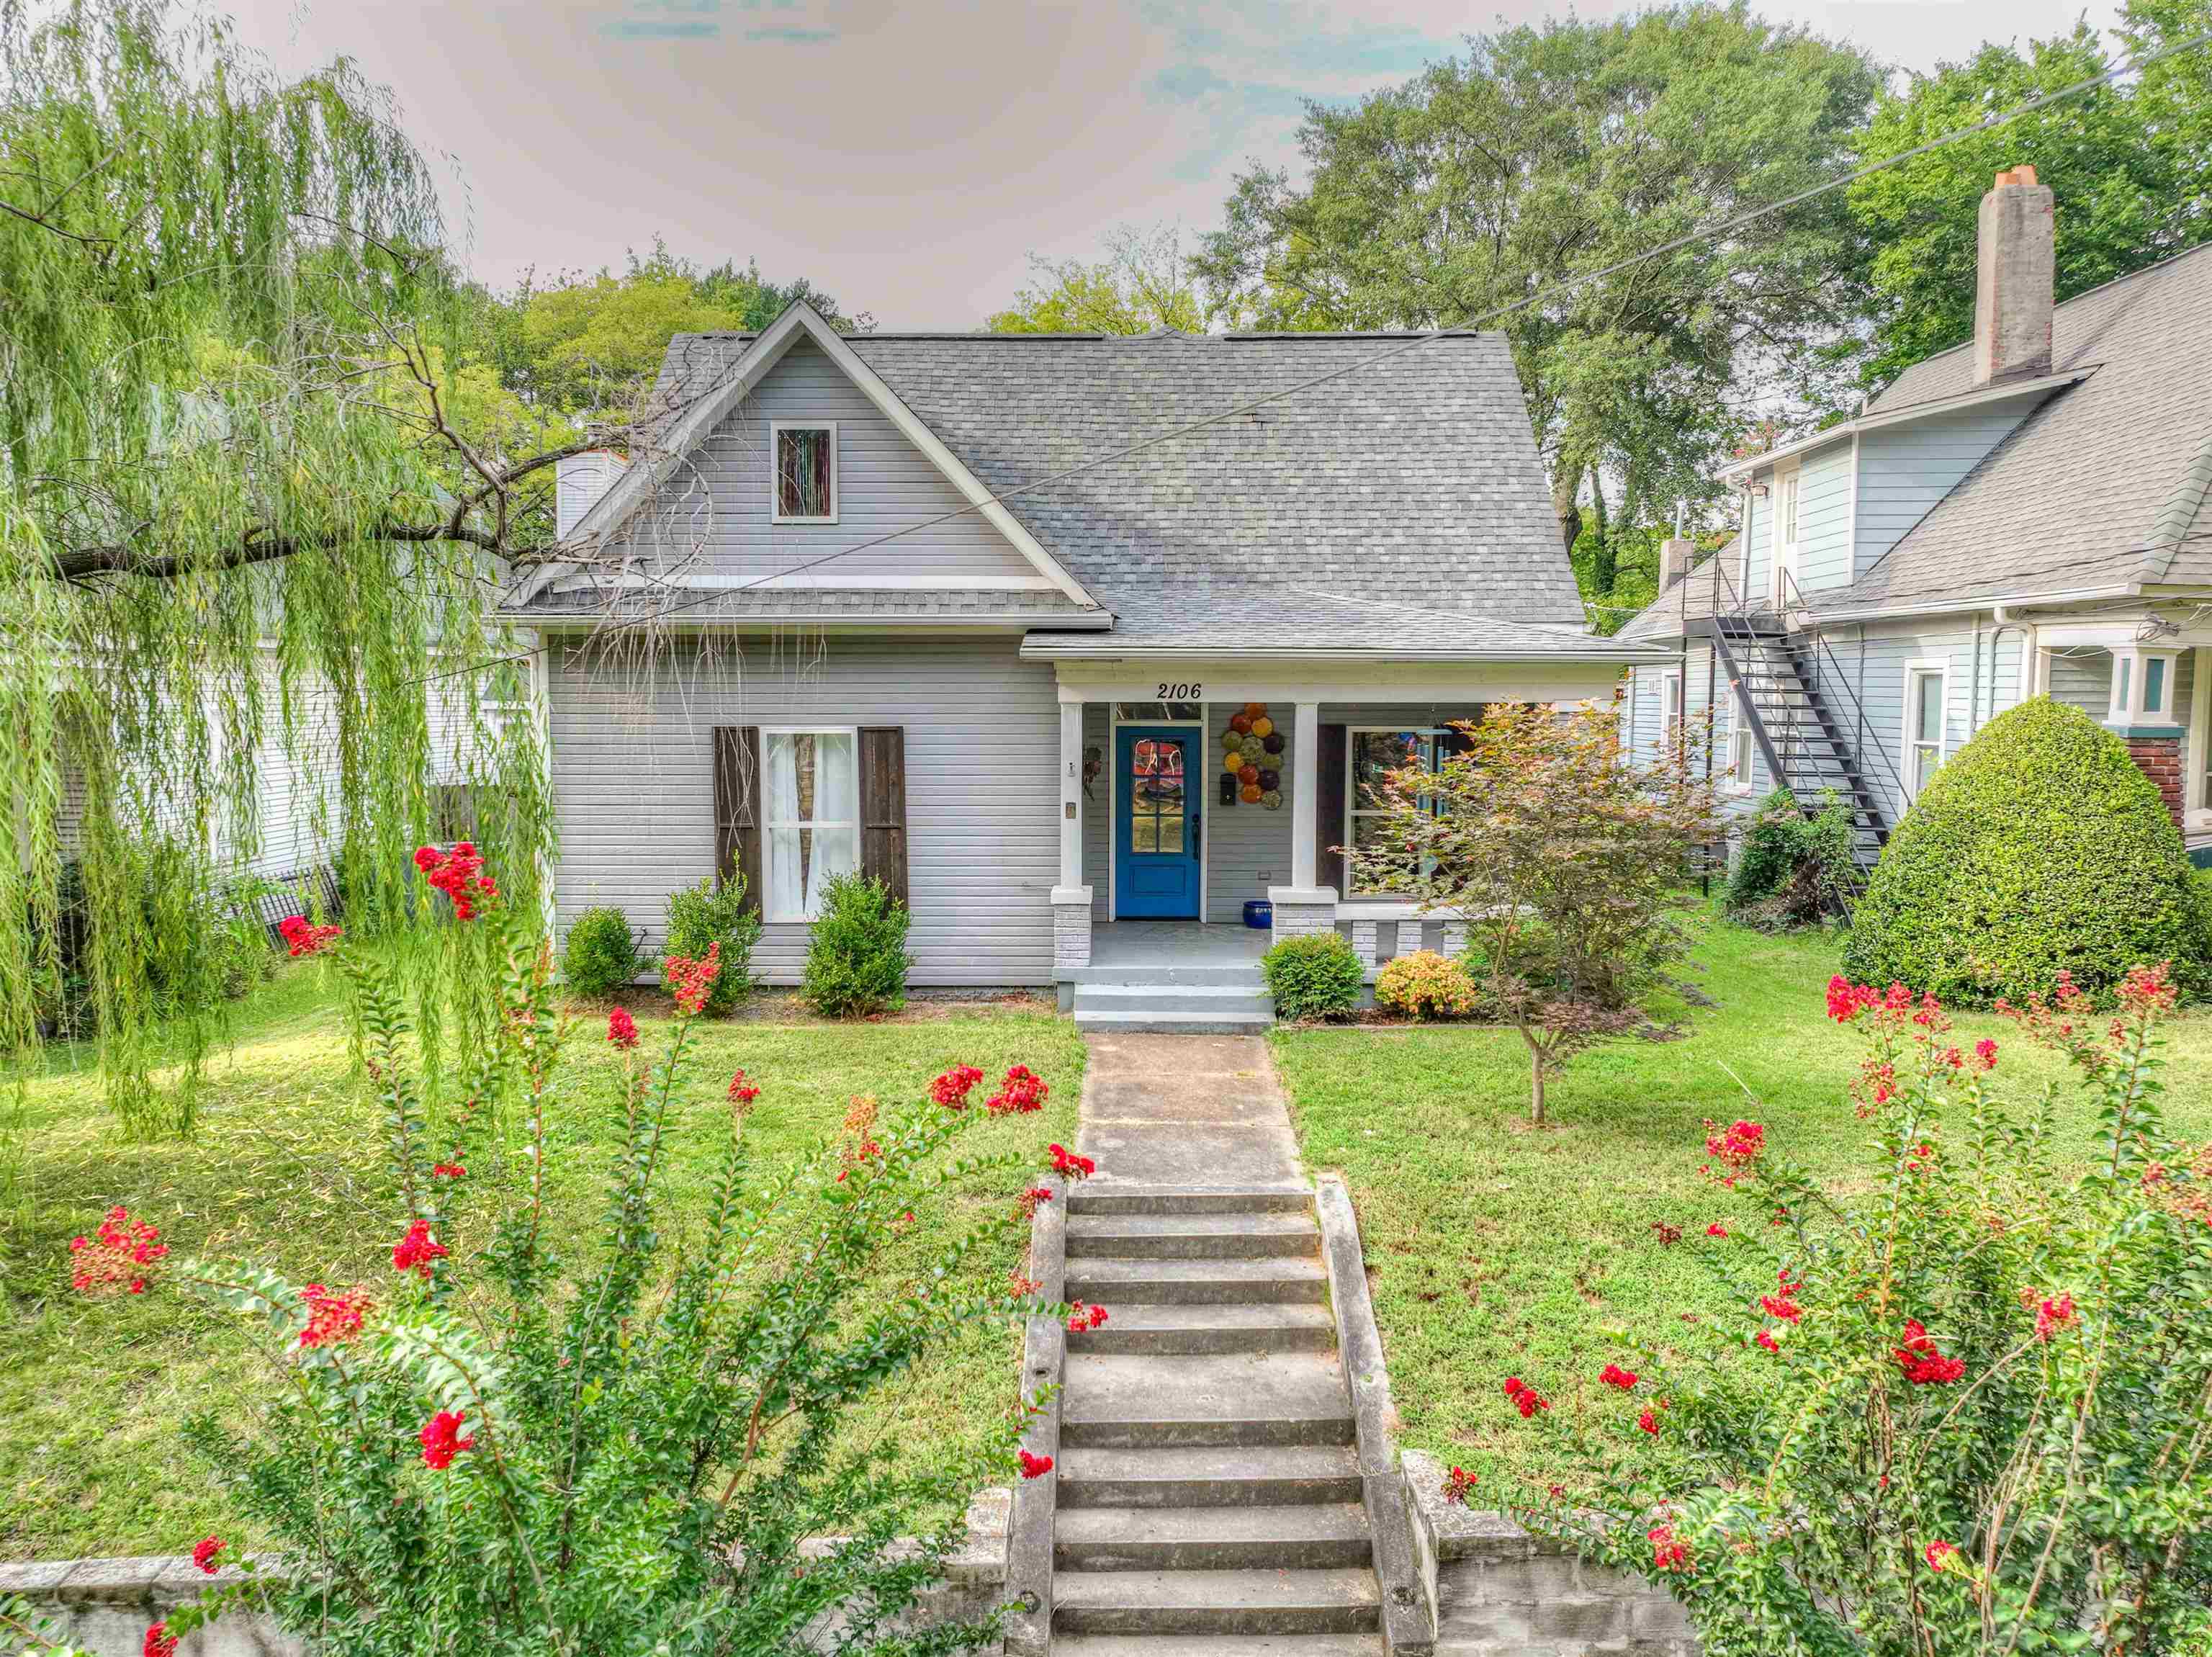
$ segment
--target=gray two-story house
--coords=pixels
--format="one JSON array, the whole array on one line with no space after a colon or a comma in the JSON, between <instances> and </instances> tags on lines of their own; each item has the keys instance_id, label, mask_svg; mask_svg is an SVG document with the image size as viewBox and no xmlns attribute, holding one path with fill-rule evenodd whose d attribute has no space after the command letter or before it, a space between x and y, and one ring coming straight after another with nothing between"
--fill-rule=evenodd
<instances>
[{"instance_id":1,"label":"gray two-story house","mask_svg":"<svg viewBox=\"0 0 2212 1657\"><path fill-rule=\"evenodd\" d=\"M840 335L803 304L761 333L678 337L661 375L662 419L628 466L577 469L597 498L569 502L563 556L515 588L505 613L543 636L539 681L559 819L558 921L607 903L657 936L672 890L740 871L766 924L755 966L773 984L798 980L826 878L843 869L880 874L907 898L917 986L1057 985L1084 1022L1206 1027L1264 1018L1255 957L1271 936L1334 927L1370 962L1445 941L1455 923L1348 883L1341 850L1371 832L1362 780L1449 752L1451 724L1500 699L1568 704L1612 696L1625 667L1674 653L1588 631L1508 350L1501 337Z\"/></svg>"},{"instance_id":2,"label":"gray two-story house","mask_svg":"<svg viewBox=\"0 0 2212 1657\"><path fill-rule=\"evenodd\" d=\"M2160 789L2199 861L2212 858L2207 739L2212 727L2212 248L2201 248L2053 305L2053 195L2023 167L2001 174L1981 204L1975 337L1907 369L1850 419L1729 466L1720 475L1738 491L1741 533L1728 548L1684 574L1670 568L1662 596L1620 637L1668 649L1675 659L1632 673L1631 728L1648 752L1674 719L1712 714L1717 754L1747 803L1784 781L1809 805L1832 787L1854 802L1871 853L1938 766L1997 713L2039 693L2078 704L2120 734Z\"/></svg>"}]
</instances>

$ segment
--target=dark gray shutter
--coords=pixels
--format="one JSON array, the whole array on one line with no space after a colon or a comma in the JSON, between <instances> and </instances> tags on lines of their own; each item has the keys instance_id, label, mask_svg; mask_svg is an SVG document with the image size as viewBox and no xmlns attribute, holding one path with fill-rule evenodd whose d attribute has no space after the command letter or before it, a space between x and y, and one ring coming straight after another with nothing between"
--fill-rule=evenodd
<instances>
[{"instance_id":1,"label":"dark gray shutter","mask_svg":"<svg viewBox=\"0 0 2212 1657\"><path fill-rule=\"evenodd\" d=\"M1346 895L1346 857L1340 849L1347 835L1346 796L1347 735L1345 725L1323 723L1317 728L1317 777L1313 780L1312 795L1317 816L1316 881L1320 886L1334 886L1340 898Z\"/></svg>"},{"instance_id":2,"label":"dark gray shutter","mask_svg":"<svg viewBox=\"0 0 2212 1657\"><path fill-rule=\"evenodd\" d=\"M908 901L908 886L904 740L902 727L861 727L859 731L859 777L861 807L860 873L881 881L902 905Z\"/></svg>"},{"instance_id":3,"label":"dark gray shutter","mask_svg":"<svg viewBox=\"0 0 2212 1657\"><path fill-rule=\"evenodd\" d=\"M763 847L760 808L762 796L758 729L753 727L716 727L714 730L714 800L715 830L715 874L718 882L726 882L733 874L742 877L747 907L759 912L763 889Z\"/></svg>"}]
</instances>

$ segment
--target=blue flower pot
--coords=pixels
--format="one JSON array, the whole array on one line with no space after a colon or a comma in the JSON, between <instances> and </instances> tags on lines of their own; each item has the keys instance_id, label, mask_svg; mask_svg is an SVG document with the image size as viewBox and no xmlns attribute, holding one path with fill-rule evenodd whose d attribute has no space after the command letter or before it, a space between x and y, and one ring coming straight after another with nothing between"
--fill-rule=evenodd
<instances>
[{"instance_id":1,"label":"blue flower pot","mask_svg":"<svg viewBox=\"0 0 2212 1657\"><path fill-rule=\"evenodd\" d=\"M1273 906L1270 899L1247 900L1243 906L1243 923L1249 928L1255 929L1271 929L1273 922Z\"/></svg>"}]
</instances>

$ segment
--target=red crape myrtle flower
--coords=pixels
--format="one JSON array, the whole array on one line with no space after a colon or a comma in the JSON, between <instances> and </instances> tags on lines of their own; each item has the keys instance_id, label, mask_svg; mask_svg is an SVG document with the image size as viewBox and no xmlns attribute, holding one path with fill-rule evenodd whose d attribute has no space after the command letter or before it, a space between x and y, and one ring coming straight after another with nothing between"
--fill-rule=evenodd
<instances>
[{"instance_id":1,"label":"red crape myrtle flower","mask_svg":"<svg viewBox=\"0 0 2212 1657\"><path fill-rule=\"evenodd\" d=\"M1654 1546L1654 1567L1663 1571L1687 1573L1694 1569L1689 1546L1676 1537L1670 1525L1662 1523L1650 1529L1646 1535Z\"/></svg>"},{"instance_id":2,"label":"red crape myrtle flower","mask_svg":"<svg viewBox=\"0 0 2212 1657\"><path fill-rule=\"evenodd\" d=\"M1742 1177L1751 1172L1765 1151L1764 1127L1760 1124L1740 1119L1722 1129L1707 1120L1706 1153L1711 1160L1701 1171L1710 1175L1713 1162L1720 1163L1725 1171L1719 1176L1721 1184L1732 1187Z\"/></svg>"},{"instance_id":3,"label":"red crape myrtle flower","mask_svg":"<svg viewBox=\"0 0 2212 1657\"><path fill-rule=\"evenodd\" d=\"M166 1621L155 1623L146 1630L142 1648L142 1657L175 1657L179 1637L168 1633Z\"/></svg>"},{"instance_id":4,"label":"red crape myrtle flower","mask_svg":"<svg viewBox=\"0 0 2212 1657\"><path fill-rule=\"evenodd\" d=\"M1771 1353L1779 1352L1779 1345L1771 1330L1761 1329L1754 1337L1755 1343L1764 1349Z\"/></svg>"},{"instance_id":5,"label":"red crape myrtle flower","mask_svg":"<svg viewBox=\"0 0 2212 1657\"><path fill-rule=\"evenodd\" d=\"M91 1239L78 1235L69 1245L74 1257L71 1282L76 1291L95 1296L116 1293L143 1294L168 1251L157 1228L148 1222L133 1221L125 1207L118 1205L108 1210Z\"/></svg>"},{"instance_id":6,"label":"red crape myrtle flower","mask_svg":"<svg viewBox=\"0 0 2212 1657\"><path fill-rule=\"evenodd\" d=\"M416 850L413 860L433 888L445 893L453 903L456 917L462 921L473 920L478 904L497 896L496 884L479 874L483 862L471 842L458 842L450 853L441 854L427 845Z\"/></svg>"},{"instance_id":7,"label":"red crape myrtle flower","mask_svg":"<svg viewBox=\"0 0 2212 1657\"><path fill-rule=\"evenodd\" d=\"M419 1435L423 1464L437 1471L449 1468L458 1453L473 1447L473 1435L463 1435L460 1431L465 1412L439 1410L424 1424Z\"/></svg>"},{"instance_id":8,"label":"red crape myrtle flower","mask_svg":"<svg viewBox=\"0 0 2212 1657\"><path fill-rule=\"evenodd\" d=\"M1508 1378L1504 1384L1504 1393L1515 1404L1523 1419L1532 1418L1538 1411L1550 1409L1550 1402L1543 1398L1534 1390L1516 1376Z\"/></svg>"},{"instance_id":9,"label":"red crape myrtle flower","mask_svg":"<svg viewBox=\"0 0 2212 1657\"><path fill-rule=\"evenodd\" d=\"M1726 1238L1730 1234L1724 1224L1717 1221L1709 1225L1705 1232L1706 1235L1717 1238Z\"/></svg>"},{"instance_id":10,"label":"red crape myrtle flower","mask_svg":"<svg viewBox=\"0 0 2212 1657\"><path fill-rule=\"evenodd\" d=\"M459 1163L441 1162L434 1165L432 1172L434 1178L441 1178L458 1180L465 1177L465 1167Z\"/></svg>"},{"instance_id":11,"label":"red crape myrtle flower","mask_svg":"<svg viewBox=\"0 0 2212 1657\"><path fill-rule=\"evenodd\" d=\"M210 1536L203 1539L194 1546L191 1556L194 1564L205 1574L214 1575L219 1568L216 1563L217 1556L228 1547L228 1544L221 1538Z\"/></svg>"},{"instance_id":12,"label":"red crape myrtle flower","mask_svg":"<svg viewBox=\"0 0 2212 1657\"><path fill-rule=\"evenodd\" d=\"M1902 1343L1893 1354L1907 1380L1917 1386L1954 1384L1963 1377L1966 1367L1963 1360L1941 1355L1933 1339L1917 1319L1907 1319Z\"/></svg>"},{"instance_id":13,"label":"red crape myrtle flower","mask_svg":"<svg viewBox=\"0 0 2212 1657\"><path fill-rule=\"evenodd\" d=\"M1951 1560L1959 1554L1959 1550L1948 1541L1938 1539L1929 1543L1923 1551L1923 1557L1929 1569L1939 1573L1944 1570Z\"/></svg>"},{"instance_id":14,"label":"red crape myrtle flower","mask_svg":"<svg viewBox=\"0 0 2212 1657\"><path fill-rule=\"evenodd\" d=\"M1052 1471L1054 1465L1054 1459L1048 1456L1039 1457L1024 1449L1018 1452L1018 1459L1022 1476L1025 1480L1037 1478Z\"/></svg>"},{"instance_id":15,"label":"red crape myrtle flower","mask_svg":"<svg viewBox=\"0 0 2212 1657\"><path fill-rule=\"evenodd\" d=\"M964 1108L969 1093L984 1079L984 1073L975 1067L961 1064L939 1075L929 1084L928 1095L937 1104L956 1111Z\"/></svg>"},{"instance_id":16,"label":"red crape myrtle flower","mask_svg":"<svg viewBox=\"0 0 2212 1657\"><path fill-rule=\"evenodd\" d=\"M1478 1480L1476 1476L1456 1465L1451 1468L1443 1487L1443 1500L1449 1504L1463 1505Z\"/></svg>"},{"instance_id":17,"label":"red crape myrtle flower","mask_svg":"<svg viewBox=\"0 0 2212 1657\"><path fill-rule=\"evenodd\" d=\"M433 1261L448 1255L449 1250L432 1238L428 1221L418 1219L412 1222L404 1236L393 1248L392 1256L394 1270L404 1273L411 1270L426 1280L433 1276Z\"/></svg>"},{"instance_id":18,"label":"red crape myrtle flower","mask_svg":"<svg viewBox=\"0 0 2212 1657\"><path fill-rule=\"evenodd\" d=\"M1017 1063L1009 1069L1003 1080L1000 1092L987 1101L987 1110L993 1115L1032 1112L1042 1109L1049 1091L1048 1086L1024 1064Z\"/></svg>"},{"instance_id":19,"label":"red crape myrtle flower","mask_svg":"<svg viewBox=\"0 0 2212 1657\"><path fill-rule=\"evenodd\" d=\"M345 1343L358 1335L371 1302L365 1295L332 1293L319 1284L308 1284L301 1292L301 1298L309 1309L309 1319L298 1341L300 1349L316 1349Z\"/></svg>"},{"instance_id":20,"label":"red crape myrtle flower","mask_svg":"<svg viewBox=\"0 0 2212 1657\"><path fill-rule=\"evenodd\" d=\"M2047 1342L2057 1330L2075 1322L2075 1313L2070 1294L2062 1294L2057 1296L2043 1298L2038 1306L2034 1331L2039 1340Z\"/></svg>"},{"instance_id":21,"label":"red crape myrtle flower","mask_svg":"<svg viewBox=\"0 0 2212 1657\"><path fill-rule=\"evenodd\" d=\"M607 1039L611 1045L623 1051L633 1050L639 1045L640 1034L632 1015L624 1008L617 1007L609 1013Z\"/></svg>"},{"instance_id":22,"label":"red crape myrtle flower","mask_svg":"<svg viewBox=\"0 0 2212 1657\"><path fill-rule=\"evenodd\" d=\"M1653 1436L1658 1435L1660 1429L1656 1413L1649 1409L1640 1414L1637 1424L1640 1430Z\"/></svg>"},{"instance_id":23,"label":"red crape myrtle flower","mask_svg":"<svg viewBox=\"0 0 2212 1657\"><path fill-rule=\"evenodd\" d=\"M744 1069L740 1068L733 1072L727 1091L727 1097L731 1102L742 1106L749 1106L760 1095L761 1088L750 1080Z\"/></svg>"},{"instance_id":24,"label":"red crape myrtle flower","mask_svg":"<svg viewBox=\"0 0 2212 1657\"><path fill-rule=\"evenodd\" d=\"M1637 1385L1638 1378L1635 1373L1625 1370L1616 1364L1607 1363L1601 1372L1599 1378L1602 1383L1626 1391L1631 1390Z\"/></svg>"},{"instance_id":25,"label":"red crape myrtle flower","mask_svg":"<svg viewBox=\"0 0 2212 1657\"><path fill-rule=\"evenodd\" d=\"M1028 1218L1033 1217L1039 1205L1052 1199L1053 1192L1048 1186L1041 1185L1026 1190L1017 1201L1018 1217Z\"/></svg>"},{"instance_id":26,"label":"red crape myrtle flower","mask_svg":"<svg viewBox=\"0 0 2212 1657\"><path fill-rule=\"evenodd\" d=\"M1041 1282L1026 1276L1018 1268L1009 1272L1008 1283L1009 1292L1017 1298L1026 1298L1036 1295L1042 1288Z\"/></svg>"},{"instance_id":27,"label":"red crape myrtle flower","mask_svg":"<svg viewBox=\"0 0 2212 1657\"><path fill-rule=\"evenodd\" d=\"M711 943L706 955L696 959L672 953L664 959L662 984L675 1002L681 1016L696 1016L703 1008L720 971L720 941Z\"/></svg>"},{"instance_id":28,"label":"red crape myrtle flower","mask_svg":"<svg viewBox=\"0 0 2212 1657\"><path fill-rule=\"evenodd\" d=\"M1102 1306L1092 1305L1086 1307L1079 1306L1067 1321L1066 1327L1070 1332L1079 1333L1100 1328L1109 1320L1107 1310Z\"/></svg>"},{"instance_id":29,"label":"red crape myrtle flower","mask_svg":"<svg viewBox=\"0 0 2212 1657\"><path fill-rule=\"evenodd\" d=\"M1066 1151L1060 1144L1054 1143L1048 1148L1054 1171L1070 1179L1079 1179L1089 1176L1097 1171L1094 1159Z\"/></svg>"},{"instance_id":30,"label":"red crape myrtle flower","mask_svg":"<svg viewBox=\"0 0 2212 1657\"><path fill-rule=\"evenodd\" d=\"M277 923L277 931L287 945L289 955L295 959L318 953L341 937L343 929L334 924L319 926L309 923L304 917L295 915L286 917Z\"/></svg>"}]
</instances>

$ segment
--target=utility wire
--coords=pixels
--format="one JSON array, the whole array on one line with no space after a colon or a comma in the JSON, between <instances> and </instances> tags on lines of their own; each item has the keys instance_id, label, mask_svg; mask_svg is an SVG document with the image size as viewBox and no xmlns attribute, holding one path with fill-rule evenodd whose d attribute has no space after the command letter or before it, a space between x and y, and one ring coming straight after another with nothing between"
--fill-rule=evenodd
<instances>
[{"instance_id":1,"label":"utility wire","mask_svg":"<svg viewBox=\"0 0 2212 1657\"><path fill-rule=\"evenodd\" d=\"M2212 32L2118 64L2103 72L1998 112L1904 151L1705 228L1696 229L1597 270L1563 279L1454 325L1425 331L1369 356L1244 401L1212 415L1135 442L963 506L921 519L793 566L732 586L720 587L681 604L607 624L594 637L653 624L793 576L1103 467L1377 366L1447 338L1480 329L1483 325L1559 297L1698 243L1736 233L1765 218L1986 132L2172 58L2212 46ZM530 658L547 649L543 643L535 649L416 679L419 684Z\"/></svg>"}]
</instances>

